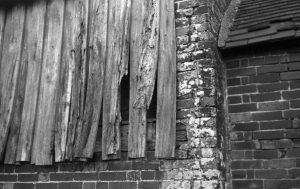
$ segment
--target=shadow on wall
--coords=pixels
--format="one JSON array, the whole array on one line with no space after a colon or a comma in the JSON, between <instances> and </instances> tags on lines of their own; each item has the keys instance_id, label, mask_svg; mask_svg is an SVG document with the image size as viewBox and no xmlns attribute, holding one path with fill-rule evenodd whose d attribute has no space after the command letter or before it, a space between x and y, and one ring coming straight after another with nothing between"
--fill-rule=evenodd
<instances>
[{"instance_id":1,"label":"shadow on wall","mask_svg":"<svg viewBox=\"0 0 300 189\"><path fill-rule=\"evenodd\" d=\"M39 0L0 0L0 8L12 8L13 6L20 5L29 5L35 3L33 2L41 1Z\"/></svg>"}]
</instances>

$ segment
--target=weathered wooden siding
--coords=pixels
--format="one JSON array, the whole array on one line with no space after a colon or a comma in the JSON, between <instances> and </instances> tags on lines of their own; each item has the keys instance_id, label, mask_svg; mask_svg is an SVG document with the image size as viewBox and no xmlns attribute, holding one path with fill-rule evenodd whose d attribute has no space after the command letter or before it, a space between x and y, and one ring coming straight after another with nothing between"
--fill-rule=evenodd
<instances>
[{"instance_id":1,"label":"weathered wooden siding","mask_svg":"<svg viewBox=\"0 0 300 189\"><path fill-rule=\"evenodd\" d=\"M41 0L31 4L21 3L11 9L4 10L0 9L0 148L0 159L9 164L20 162L30 162L37 165L47 165L68 160L85 160L93 157L94 151L102 151L102 160L119 159L121 151L128 151L128 158L143 158L147 150L154 150L156 143L169 142L168 146L156 144L157 151L157 157L170 157L174 155L175 137L175 117L173 113L175 103L176 87L176 81L174 67L175 34L173 29L174 11L158 0L123 0L119 1L99 0ZM126 125L121 126L122 119L121 114L121 83L123 77L129 73L130 80L129 119ZM156 80L158 66L158 122L156 127L154 122L148 122L147 113L152 99ZM167 15L160 18L160 11L168 11ZM162 148L168 153L162 155Z\"/></svg>"}]
</instances>

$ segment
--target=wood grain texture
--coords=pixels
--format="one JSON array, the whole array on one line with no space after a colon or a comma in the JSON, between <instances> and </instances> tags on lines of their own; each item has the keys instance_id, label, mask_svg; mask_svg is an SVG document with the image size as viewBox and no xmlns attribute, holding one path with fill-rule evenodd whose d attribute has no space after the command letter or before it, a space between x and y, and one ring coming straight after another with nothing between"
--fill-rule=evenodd
<instances>
[{"instance_id":1,"label":"wood grain texture","mask_svg":"<svg viewBox=\"0 0 300 189\"><path fill-rule=\"evenodd\" d=\"M157 116L156 139L156 143L155 156L159 158L165 158L174 157L175 150L176 118L176 46L175 23L174 0L165 0L161 1L160 8L160 25L159 23L160 30L159 53L158 68L157 91Z\"/></svg>"},{"instance_id":2,"label":"wood grain texture","mask_svg":"<svg viewBox=\"0 0 300 189\"><path fill-rule=\"evenodd\" d=\"M69 132L75 132L74 128L69 128L73 126L70 122L71 98L73 90L72 82L74 78L75 72L75 50L76 42L78 37L82 39L83 44L80 44L80 52L82 52L81 48L82 49L86 49L87 28L88 18L88 1L82 0L74 0L76 1L67 0L66 3L64 22L63 35L62 60L60 69L59 90L59 98L58 96L59 103L57 120L55 136L55 162L61 162L67 159L71 159L74 157L68 157L67 152L68 148L73 149L74 143L76 141L70 142L75 139L68 140Z\"/></svg>"},{"instance_id":3,"label":"wood grain texture","mask_svg":"<svg viewBox=\"0 0 300 189\"><path fill-rule=\"evenodd\" d=\"M53 160L54 142L54 134L57 108L57 104L58 90L61 56L62 37L64 8L64 1L58 0L50 0L47 7L46 32L44 46L42 71L40 87L39 94L38 108L35 132L34 137L33 151L32 152L34 156L32 156L31 162L37 165L48 165L52 164Z\"/></svg>"},{"instance_id":4,"label":"wood grain texture","mask_svg":"<svg viewBox=\"0 0 300 189\"><path fill-rule=\"evenodd\" d=\"M159 1L157 0L133 0L132 4L131 31L131 47L130 54L131 58L130 65L130 97L129 120L130 124L129 126L128 149L128 156L131 158L139 158L145 156L146 140L146 134L147 110L149 107L152 97L155 84L157 65L158 41Z\"/></svg>"},{"instance_id":5,"label":"wood grain texture","mask_svg":"<svg viewBox=\"0 0 300 189\"><path fill-rule=\"evenodd\" d=\"M120 1L109 1L108 6L108 22L107 45L107 53L105 71L105 78L103 98L103 113L102 148L102 158L103 160L119 158L120 146L120 133L119 128L121 120L120 109L120 86L121 80L124 74L127 74L128 68L128 55L129 44L127 40L129 34L128 30L129 22L129 15L131 4L131 0L122 0Z\"/></svg>"},{"instance_id":6,"label":"wood grain texture","mask_svg":"<svg viewBox=\"0 0 300 189\"><path fill-rule=\"evenodd\" d=\"M83 118L80 122L79 131L77 135L76 144L76 157L81 158L92 158L93 156L98 130L100 118L102 103L103 88L106 51L107 23L107 16L108 0L90 0L90 11L89 34L89 38L88 45L89 43L88 54L88 73L86 97L86 102L85 104Z\"/></svg>"},{"instance_id":7,"label":"wood grain texture","mask_svg":"<svg viewBox=\"0 0 300 189\"><path fill-rule=\"evenodd\" d=\"M17 6L7 12L6 18L6 22L4 32L3 43L3 47L1 63L1 81L0 79L1 87L1 93L0 120L0 160L4 159L4 151L7 141L8 135L13 117L14 107L15 102L18 77L20 66L21 50L23 31L25 11L24 7Z\"/></svg>"},{"instance_id":8,"label":"wood grain texture","mask_svg":"<svg viewBox=\"0 0 300 189\"><path fill-rule=\"evenodd\" d=\"M42 63L42 57L44 26L45 17L46 9L46 1L41 1L33 6L27 6L26 17L24 35L24 43L22 55L22 62L27 62L27 73L25 90L24 95L24 102L21 121L19 140L18 144L17 149L16 161L30 161L32 142L33 144L33 136L35 124L36 112L37 101L39 88L40 75Z\"/></svg>"},{"instance_id":9,"label":"wood grain texture","mask_svg":"<svg viewBox=\"0 0 300 189\"><path fill-rule=\"evenodd\" d=\"M66 155L65 159L69 160L73 160L75 155L75 145L77 136L80 131L78 128L80 120L83 118L83 111L85 99L87 67L87 32L88 18L87 14L89 13L88 8L88 1L77 0L74 4L74 9L72 14L74 15L72 26L73 30L72 33L73 46L71 51L74 63L74 71L72 75L71 83L71 103L69 115L69 122L67 134Z\"/></svg>"}]
</instances>

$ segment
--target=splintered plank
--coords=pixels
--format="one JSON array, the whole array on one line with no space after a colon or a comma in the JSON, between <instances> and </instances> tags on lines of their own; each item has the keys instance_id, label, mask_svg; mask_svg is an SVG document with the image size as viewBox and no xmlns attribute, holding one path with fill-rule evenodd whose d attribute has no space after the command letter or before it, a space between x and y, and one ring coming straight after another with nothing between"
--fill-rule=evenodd
<instances>
[{"instance_id":1,"label":"splintered plank","mask_svg":"<svg viewBox=\"0 0 300 189\"><path fill-rule=\"evenodd\" d=\"M71 87L67 90L71 90L70 99L71 104L69 108L69 121L67 133L66 150L65 159L70 160L74 160L75 150L76 136L80 129L78 131L78 126L80 121L83 117L83 111L85 99L86 82L87 68L87 53L86 55L87 47L87 22L89 12L88 9L88 1L76 0L73 4L74 11L67 7L66 12L67 10L66 16L70 18L67 19L72 19L72 23L70 26L67 25L64 27L72 27L72 33L69 35L72 35L72 47L65 47L70 49L71 57L73 60L73 68L69 67L69 71L71 71L70 68L73 69L72 74L69 72L70 76L68 82L71 82L66 86ZM67 6L72 6L72 0L68 0ZM65 28L66 32L69 32L67 28Z\"/></svg>"},{"instance_id":2,"label":"splintered plank","mask_svg":"<svg viewBox=\"0 0 300 189\"><path fill-rule=\"evenodd\" d=\"M104 74L104 70L106 51L107 23L107 16L108 0L90 0L90 7L89 38L89 42L88 40L89 48L87 49L88 55L88 75L86 97L86 102L84 107L84 111L83 118L80 122L78 129L80 131L77 133L76 144L76 157L81 158L92 158L93 156L97 135L99 124L101 109L102 105L102 101Z\"/></svg>"},{"instance_id":3,"label":"splintered plank","mask_svg":"<svg viewBox=\"0 0 300 189\"><path fill-rule=\"evenodd\" d=\"M176 119L176 54L175 31L174 4L174 0L162 0L160 6L160 32L158 69L157 90L157 116L156 139L156 145L155 156L159 158L163 158L174 157L175 147Z\"/></svg>"},{"instance_id":4,"label":"splintered plank","mask_svg":"<svg viewBox=\"0 0 300 189\"><path fill-rule=\"evenodd\" d=\"M84 0L67 0L66 3L63 34L62 60L60 69L59 90L58 100L59 100L57 120L55 136L55 162L61 162L67 159L72 159L72 151L74 144L74 138L71 134L75 134L75 127L71 127L74 125L70 122L71 102L71 97L74 89L78 88L73 88L72 83L74 81L75 69L75 50L76 42L80 39L79 48L78 46L79 53L83 52L86 47L87 30L88 8L88 1ZM79 63L76 68L80 71L82 66ZM67 153L68 149L71 152L69 157ZM75 86L79 86L76 83ZM70 137L68 140L68 135Z\"/></svg>"},{"instance_id":5,"label":"splintered plank","mask_svg":"<svg viewBox=\"0 0 300 189\"><path fill-rule=\"evenodd\" d=\"M33 6L27 6L26 16L23 51L22 52L22 62L27 62L27 77L23 80L27 82L26 83L24 95L24 102L21 120L19 140L18 144L17 149L16 161L30 161L32 142L33 144L33 136L35 124L36 110L39 87L40 76L42 61L43 36L44 30L44 26L46 7L46 1L41 1Z\"/></svg>"},{"instance_id":6,"label":"splintered plank","mask_svg":"<svg viewBox=\"0 0 300 189\"><path fill-rule=\"evenodd\" d=\"M0 72L1 78L0 82L1 84L1 95L0 118L0 160L4 159L4 150L7 142L8 134L11 124L13 117L14 108L16 93L17 84L18 76L20 68L21 49L24 23L25 11L24 7L20 6L16 6L11 10L8 11L6 17L6 22L4 32L3 43L3 47Z\"/></svg>"},{"instance_id":7,"label":"splintered plank","mask_svg":"<svg viewBox=\"0 0 300 189\"><path fill-rule=\"evenodd\" d=\"M58 89L59 79L59 74L61 54L62 30L63 23L64 1L58 0L50 0L48 6L46 21L46 31L44 46L43 58L43 62L40 85L38 107L37 111L36 126L34 138L33 151L31 162L37 165L48 165L52 164L54 137L54 127L56 119Z\"/></svg>"},{"instance_id":8,"label":"splintered plank","mask_svg":"<svg viewBox=\"0 0 300 189\"><path fill-rule=\"evenodd\" d=\"M146 132L147 110L151 102L154 88L157 68L158 41L159 5L159 0L133 0L132 3L131 32L131 47L130 54L131 58L130 65L130 98L129 119L130 125L129 125L128 148L128 156L131 158L139 158L145 156L146 140Z\"/></svg>"},{"instance_id":9,"label":"splintered plank","mask_svg":"<svg viewBox=\"0 0 300 189\"><path fill-rule=\"evenodd\" d=\"M122 77L127 74L128 68L128 53L129 49L128 44L128 30L131 1L132 0L122 0L118 1L108 1L108 22L107 45L107 53L105 71L105 79L103 97L103 109L102 148L102 160L115 159L120 157L120 132L119 128L121 120L120 109L120 85Z\"/></svg>"}]
</instances>

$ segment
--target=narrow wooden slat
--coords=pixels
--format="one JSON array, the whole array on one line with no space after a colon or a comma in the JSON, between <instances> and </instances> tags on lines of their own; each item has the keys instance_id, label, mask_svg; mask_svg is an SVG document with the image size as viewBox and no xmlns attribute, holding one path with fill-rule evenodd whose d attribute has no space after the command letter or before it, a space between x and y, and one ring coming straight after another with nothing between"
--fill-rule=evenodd
<instances>
[{"instance_id":1,"label":"narrow wooden slat","mask_svg":"<svg viewBox=\"0 0 300 189\"><path fill-rule=\"evenodd\" d=\"M120 133L119 128L121 120L120 109L120 86L121 80L124 74L127 74L128 64L127 59L128 61L128 41L127 41L129 33L128 32L129 13L131 4L131 0L122 0L118 1L109 1L108 6L108 20L107 49L107 53L105 71L105 78L103 98L103 121L102 142L103 140L102 158L103 160L119 158L120 146Z\"/></svg>"},{"instance_id":2,"label":"narrow wooden slat","mask_svg":"<svg viewBox=\"0 0 300 189\"><path fill-rule=\"evenodd\" d=\"M14 110L13 107L16 94L17 82L19 71L20 66L22 35L23 31L25 10L24 7L16 6L11 10L7 12L5 30L4 28L3 47L1 63L1 81L0 79L1 87L1 93L0 120L0 160L2 160L4 156L4 150L7 142L8 134L10 127Z\"/></svg>"},{"instance_id":3,"label":"narrow wooden slat","mask_svg":"<svg viewBox=\"0 0 300 189\"><path fill-rule=\"evenodd\" d=\"M76 157L83 158L92 158L93 156L96 141L99 124L101 107L102 107L102 99L104 75L104 70L106 51L107 23L107 12L108 0L90 0L90 10L89 35L89 39L88 43L89 45L88 52L88 77L87 84L86 101L85 105L84 110L83 120L80 121L79 131L77 135L76 142Z\"/></svg>"},{"instance_id":4,"label":"narrow wooden slat","mask_svg":"<svg viewBox=\"0 0 300 189\"><path fill-rule=\"evenodd\" d=\"M17 150L17 154L16 161L30 161L31 150L33 139L33 135L35 123L36 109L38 95L40 76L42 61L43 36L44 32L44 26L46 7L46 1L41 1L33 6L28 6L26 13L25 31L24 38L24 43L22 57L23 55L22 61L27 63L28 70L26 79L26 83L24 101L20 131L19 140Z\"/></svg>"},{"instance_id":5,"label":"narrow wooden slat","mask_svg":"<svg viewBox=\"0 0 300 189\"><path fill-rule=\"evenodd\" d=\"M50 0L48 5L46 27L46 31L43 56L43 62L39 96L35 134L34 136L33 153L35 158L30 161L38 165L48 165L52 164L54 140L54 126L56 118L57 106L57 99L60 63L61 61L62 32L63 24L64 1L58 0Z\"/></svg>"},{"instance_id":6,"label":"narrow wooden slat","mask_svg":"<svg viewBox=\"0 0 300 189\"><path fill-rule=\"evenodd\" d=\"M21 125L24 100L25 92L25 88L28 69L28 61L25 60L22 54L26 50L23 45L24 43L24 30L22 33L22 39L20 51L20 55L21 59L20 62L16 88L14 104L13 105L13 109L12 116L10 124L10 128L8 137L7 141L5 157L4 162L6 164L14 164L16 161L16 155L20 130ZM26 19L26 14L23 14L24 18ZM24 26L25 25L21 26L23 28ZM24 9L25 11L25 6Z\"/></svg>"},{"instance_id":7,"label":"narrow wooden slat","mask_svg":"<svg viewBox=\"0 0 300 189\"><path fill-rule=\"evenodd\" d=\"M146 140L146 130L147 110L149 107L152 97L155 84L156 73L157 65L158 43L159 0L133 0L132 4L131 41L131 49L130 54L131 58L130 65L130 105L129 112L130 116L129 119L130 123L129 127L128 148L128 156L131 158L139 158L145 156Z\"/></svg>"},{"instance_id":8,"label":"narrow wooden slat","mask_svg":"<svg viewBox=\"0 0 300 189\"><path fill-rule=\"evenodd\" d=\"M159 53L158 68L157 91L157 116L156 139L156 143L155 156L159 158L174 157L175 147L176 119L176 48L175 37L176 39L175 30L174 5L174 0L162 0L160 6L160 30Z\"/></svg>"},{"instance_id":9,"label":"narrow wooden slat","mask_svg":"<svg viewBox=\"0 0 300 189\"><path fill-rule=\"evenodd\" d=\"M74 64L74 72L72 75L71 86L71 103L69 115L69 122L67 134L66 152L65 159L72 160L74 159L75 151L76 135L76 131L79 125L79 121L83 118L83 108L85 96L86 77L87 57L86 51L87 51L87 22L89 12L88 9L88 1L78 0L74 2L74 8L75 8L71 14L74 15L73 22L71 26L69 26L73 28L72 34L73 46L71 51Z\"/></svg>"},{"instance_id":10,"label":"narrow wooden slat","mask_svg":"<svg viewBox=\"0 0 300 189\"><path fill-rule=\"evenodd\" d=\"M70 151L74 145L74 141L73 143L67 143L72 141L68 139L69 132L75 132L74 128L69 127L73 125L69 123L70 119L70 115L72 90L72 82L74 78L75 68L75 59L74 55L77 37L82 39L79 39L85 42L79 45L81 50L83 45L85 50L86 46L87 30L88 8L88 1L84 0L67 0L66 3L64 22L63 40L62 55L62 60L60 70L60 77L59 81L60 85L58 98L59 102L57 121L56 127L55 138L55 162L61 162L67 159L72 159L72 157L68 157L67 153L68 147Z\"/></svg>"}]
</instances>

